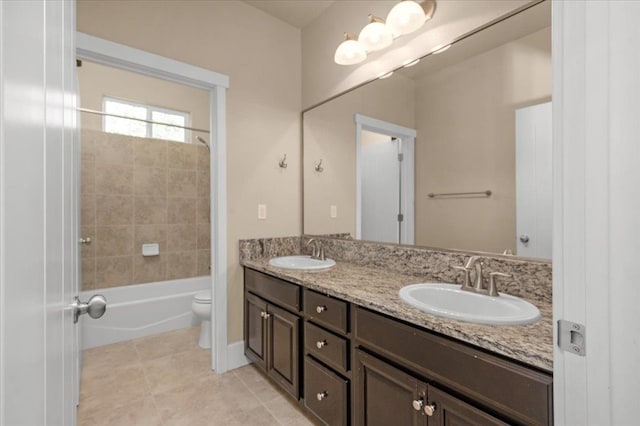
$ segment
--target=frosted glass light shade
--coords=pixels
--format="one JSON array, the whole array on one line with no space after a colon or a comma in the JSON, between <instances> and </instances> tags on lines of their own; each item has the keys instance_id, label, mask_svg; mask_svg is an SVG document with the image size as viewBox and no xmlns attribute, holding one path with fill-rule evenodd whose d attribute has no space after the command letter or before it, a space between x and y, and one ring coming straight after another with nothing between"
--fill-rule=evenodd
<instances>
[{"instance_id":1,"label":"frosted glass light shade","mask_svg":"<svg viewBox=\"0 0 640 426\"><path fill-rule=\"evenodd\" d=\"M383 49L392 44L393 40L393 35L386 25L380 22L371 22L362 29L358 37L358 40L363 47L368 51L375 51Z\"/></svg>"},{"instance_id":2,"label":"frosted glass light shade","mask_svg":"<svg viewBox=\"0 0 640 426\"><path fill-rule=\"evenodd\" d=\"M356 40L354 36L346 35L347 39L341 43L335 51L334 60L338 65L351 65L359 63L365 60L367 56L366 50L363 45Z\"/></svg>"},{"instance_id":3,"label":"frosted glass light shade","mask_svg":"<svg viewBox=\"0 0 640 426\"><path fill-rule=\"evenodd\" d=\"M386 25L395 37L407 34L417 30L423 25L427 18L427 16L422 6L414 1L410 0L405 0L395 5L390 11L386 19Z\"/></svg>"}]
</instances>

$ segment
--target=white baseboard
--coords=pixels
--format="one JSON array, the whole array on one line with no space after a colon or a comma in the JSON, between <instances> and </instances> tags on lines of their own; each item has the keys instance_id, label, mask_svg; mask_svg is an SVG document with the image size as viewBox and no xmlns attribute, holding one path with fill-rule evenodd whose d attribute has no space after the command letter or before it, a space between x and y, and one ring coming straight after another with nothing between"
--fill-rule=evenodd
<instances>
[{"instance_id":1,"label":"white baseboard","mask_svg":"<svg viewBox=\"0 0 640 426\"><path fill-rule=\"evenodd\" d=\"M228 371L250 364L251 362L244 354L244 341L239 341L228 345L227 354L227 371Z\"/></svg>"}]
</instances>

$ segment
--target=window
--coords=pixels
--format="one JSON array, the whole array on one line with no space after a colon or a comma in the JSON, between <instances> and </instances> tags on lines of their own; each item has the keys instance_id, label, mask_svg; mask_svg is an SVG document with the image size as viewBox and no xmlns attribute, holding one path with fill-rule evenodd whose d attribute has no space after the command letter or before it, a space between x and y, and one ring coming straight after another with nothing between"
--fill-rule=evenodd
<instances>
[{"instance_id":1,"label":"window","mask_svg":"<svg viewBox=\"0 0 640 426\"><path fill-rule=\"evenodd\" d=\"M139 137L144 137L168 140L180 142L188 142L188 133L184 127L188 126L189 113L147 105L105 97L104 102L104 111L108 114L113 114L117 116L105 115L103 122L103 130L107 132ZM182 127L174 127L155 123L163 123ZM115 116L131 117L137 120L123 118Z\"/></svg>"}]
</instances>

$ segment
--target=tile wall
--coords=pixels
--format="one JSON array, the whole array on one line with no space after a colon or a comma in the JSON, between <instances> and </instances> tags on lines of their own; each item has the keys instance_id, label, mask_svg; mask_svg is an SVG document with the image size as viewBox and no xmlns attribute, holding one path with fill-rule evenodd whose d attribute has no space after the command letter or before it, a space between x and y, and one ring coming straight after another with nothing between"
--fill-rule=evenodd
<instances>
[{"instance_id":1,"label":"tile wall","mask_svg":"<svg viewBox=\"0 0 640 426\"><path fill-rule=\"evenodd\" d=\"M152 139L132 137L83 129L81 151L81 238L91 237L92 243L82 247L82 289L86 290L210 275L209 164L209 151L203 146ZM160 256L142 257L141 250L144 243L159 243Z\"/></svg>"}]
</instances>

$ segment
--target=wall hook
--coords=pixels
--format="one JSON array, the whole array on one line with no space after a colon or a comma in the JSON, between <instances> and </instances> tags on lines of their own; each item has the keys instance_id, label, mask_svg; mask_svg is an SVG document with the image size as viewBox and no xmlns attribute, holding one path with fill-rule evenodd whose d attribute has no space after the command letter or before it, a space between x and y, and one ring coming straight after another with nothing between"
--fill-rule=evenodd
<instances>
[{"instance_id":1,"label":"wall hook","mask_svg":"<svg viewBox=\"0 0 640 426\"><path fill-rule=\"evenodd\" d=\"M283 168L287 168L288 164L286 162L287 155L285 153L284 156L279 162L279 167L285 169Z\"/></svg>"},{"instance_id":2,"label":"wall hook","mask_svg":"<svg viewBox=\"0 0 640 426\"><path fill-rule=\"evenodd\" d=\"M323 172L324 168L322 166L322 159L319 159L321 160L317 163L314 163L314 165L316 172Z\"/></svg>"}]
</instances>

